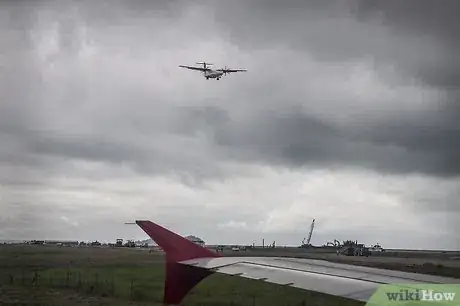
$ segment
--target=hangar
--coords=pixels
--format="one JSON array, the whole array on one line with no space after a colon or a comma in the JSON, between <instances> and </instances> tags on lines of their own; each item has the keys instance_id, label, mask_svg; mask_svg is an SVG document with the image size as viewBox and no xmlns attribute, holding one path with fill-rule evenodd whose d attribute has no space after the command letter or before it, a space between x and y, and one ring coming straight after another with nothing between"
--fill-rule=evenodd
<instances>
[{"instance_id":1,"label":"hangar","mask_svg":"<svg viewBox=\"0 0 460 306\"><path fill-rule=\"evenodd\" d=\"M204 247L205 245L205 243L201 238L191 235L187 236L185 238L199 245Z\"/></svg>"}]
</instances>

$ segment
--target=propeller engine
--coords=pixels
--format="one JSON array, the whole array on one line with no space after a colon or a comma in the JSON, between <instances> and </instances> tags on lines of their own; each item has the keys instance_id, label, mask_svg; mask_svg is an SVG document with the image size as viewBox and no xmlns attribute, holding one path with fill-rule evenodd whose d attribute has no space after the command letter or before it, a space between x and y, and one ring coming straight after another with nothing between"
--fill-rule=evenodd
<instances>
[{"instance_id":1,"label":"propeller engine","mask_svg":"<svg viewBox=\"0 0 460 306\"><path fill-rule=\"evenodd\" d=\"M217 70L220 71L225 75L230 72L226 72L228 71L228 67L226 65L225 68L219 69Z\"/></svg>"},{"instance_id":2,"label":"propeller engine","mask_svg":"<svg viewBox=\"0 0 460 306\"><path fill-rule=\"evenodd\" d=\"M211 66L214 64L210 63L202 62L198 62L195 64L203 65L203 69L204 67L205 69L209 66Z\"/></svg>"}]
</instances>

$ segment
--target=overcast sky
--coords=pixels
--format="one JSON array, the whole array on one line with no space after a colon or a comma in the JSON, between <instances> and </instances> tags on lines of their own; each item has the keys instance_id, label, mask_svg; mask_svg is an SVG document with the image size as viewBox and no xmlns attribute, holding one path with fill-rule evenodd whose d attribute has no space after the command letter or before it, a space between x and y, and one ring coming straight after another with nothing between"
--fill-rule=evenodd
<instances>
[{"instance_id":1,"label":"overcast sky","mask_svg":"<svg viewBox=\"0 0 460 306\"><path fill-rule=\"evenodd\" d=\"M312 218L317 218L312 243L318 245L334 239L356 239L367 244L381 243L385 247L460 249L460 61L460 27L456 19L460 4L458 0L428 1L366 0L308 1L111 1L1 1L0 6L0 239L76 239L113 241L117 238L147 239L139 228L122 224L137 219L150 219L184 235L193 234L210 243L240 244L276 240L278 245L297 245L307 236ZM228 75L219 80L206 80L197 72L176 67L205 60L217 67L246 68L248 72Z\"/></svg>"}]
</instances>

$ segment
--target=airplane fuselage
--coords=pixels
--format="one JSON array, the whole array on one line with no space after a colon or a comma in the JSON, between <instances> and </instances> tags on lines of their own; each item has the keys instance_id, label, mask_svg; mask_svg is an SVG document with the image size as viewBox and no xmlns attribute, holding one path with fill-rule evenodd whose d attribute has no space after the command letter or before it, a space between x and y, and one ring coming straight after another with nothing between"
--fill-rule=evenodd
<instances>
[{"instance_id":1,"label":"airplane fuselage","mask_svg":"<svg viewBox=\"0 0 460 306\"><path fill-rule=\"evenodd\" d=\"M224 72L213 70L208 70L210 71L205 71L204 74L205 78L207 79L211 78L219 80L222 77L223 73Z\"/></svg>"}]
</instances>

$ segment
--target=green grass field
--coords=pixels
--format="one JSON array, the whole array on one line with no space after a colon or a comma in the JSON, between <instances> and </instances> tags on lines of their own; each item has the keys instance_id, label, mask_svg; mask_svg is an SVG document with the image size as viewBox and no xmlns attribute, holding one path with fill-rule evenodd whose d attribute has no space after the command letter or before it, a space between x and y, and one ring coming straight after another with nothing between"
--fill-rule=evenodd
<instances>
[{"instance_id":1,"label":"green grass field","mask_svg":"<svg viewBox=\"0 0 460 306\"><path fill-rule=\"evenodd\" d=\"M74 248L39 246L0 246L0 304L17 303L43 305L162 305L164 271L162 254L154 252L150 254L145 250L117 248ZM218 274L214 274L203 281L190 292L181 305L335 305L363 305L363 303L326 295L263 282Z\"/></svg>"}]
</instances>

